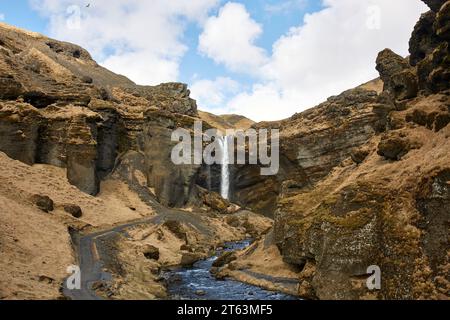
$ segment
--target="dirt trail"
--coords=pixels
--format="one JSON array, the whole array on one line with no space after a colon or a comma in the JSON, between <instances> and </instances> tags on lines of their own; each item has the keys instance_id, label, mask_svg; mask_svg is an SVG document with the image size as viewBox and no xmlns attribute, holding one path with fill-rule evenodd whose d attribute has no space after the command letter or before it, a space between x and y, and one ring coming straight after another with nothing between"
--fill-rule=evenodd
<instances>
[{"instance_id":1,"label":"dirt trail","mask_svg":"<svg viewBox=\"0 0 450 320\"><path fill-rule=\"evenodd\" d=\"M156 216L116 226L110 229L80 236L75 240L76 244L76 252L81 273L81 288L78 290L71 290L67 288L67 281L64 281L63 288L63 293L65 297L74 300L101 300L102 298L96 294L92 287L93 284L99 281L107 281L111 279L112 275L102 270L103 265L102 258L98 253L97 246L99 239L108 237L114 234L118 234L123 233L127 228L145 224L162 224L167 220L176 220L180 222L189 224L202 232L208 233L209 231L206 226L202 223L198 217L194 217L192 213L159 207L157 211L161 212Z\"/></svg>"}]
</instances>

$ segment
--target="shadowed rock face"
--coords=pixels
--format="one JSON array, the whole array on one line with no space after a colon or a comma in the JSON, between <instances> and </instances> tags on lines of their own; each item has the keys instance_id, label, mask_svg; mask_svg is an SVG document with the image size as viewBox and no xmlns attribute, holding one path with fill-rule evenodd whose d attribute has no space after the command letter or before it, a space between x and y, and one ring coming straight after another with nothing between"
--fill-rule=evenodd
<instances>
[{"instance_id":1,"label":"shadowed rock face","mask_svg":"<svg viewBox=\"0 0 450 320\"><path fill-rule=\"evenodd\" d=\"M178 142L171 142L171 135L174 129L178 127L190 128L193 129L194 125L194 118L181 115L175 115L166 111L150 110L145 113L146 119L144 127L144 132L143 151L146 160L147 170L149 177L149 185L154 187L156 195L161 203L168 206L175 206L180 207L186 205L193 191L197 175L200 169L200 165L175 165L171 159L171 153L172 149Z\"/></svg>"},{"instance_id":2,"label":"shadowed rock face","mask_svg":"<svg viewBox=\"0 0 450 320\"><path fill-rule=\"evenodd\" d=\"M418 223L418 227L423 230L422 242L423 248L430 260L435 276L439 275L438 268L444 261L448 261L447 251L449 247L448 229L450 221L450 170L447 169L436 173L433 177L423 179L419 186L416 205L421 214L421 219Z\"/></svg>"},{"instance_id":3,"label":"shadowed rock face","mask_svg":"<svg viewBox=\"0 0 450 320\"><path fill-rule=\"evenodd\" d=\"M423 0L423 2L424 2L429 6L432 11L437 12L439 11L442 6L447 0Z\"/></svg>"},{"instance_id":4,"label":"shadowed rock face","mask_svg":"<svg viewBox=\"0 0 450 320\"><path fill-rule=\"evenodd\" d=\"M450 2L442 0L432 1L425 1L433 10L424 14L414 28L410 42L410 61L412 66L417 66L418 83L419 89L428 93L435 93L449 89L450 77L450 55L449 51L450 29L449 25L450 17Z\"/></svg>"},{"instance_id":5,"label":"shadowed rock face","mask_svg":"<svg viewBox=\"0 0 450 320\"><path fill-rule=\"evenodd\" d=\"M38 135L39 128L42 118L39 112L31 106L23 103L7 102L0 102L0 149L6 152L11 157L28 164L33 164L36 159Z\"/></svg>"}]
</instances>

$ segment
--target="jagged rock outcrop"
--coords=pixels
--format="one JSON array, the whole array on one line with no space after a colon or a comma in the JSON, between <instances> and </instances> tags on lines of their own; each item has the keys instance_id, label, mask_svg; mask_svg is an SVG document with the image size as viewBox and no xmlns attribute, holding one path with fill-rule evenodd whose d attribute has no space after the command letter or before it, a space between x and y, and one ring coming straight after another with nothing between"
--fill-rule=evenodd
<instances>
[{"instance_id":1,"label":"jagged rock outcrop","mask_svg":"<svg viewBox=\"0 0 450 320\"><path fill-rule=\"evenodd\" d=\"M450 70L449 45L450 34L449 30L450 10L450 2L442 0L440 1L426 1L432 10L424 14L416 25L413 32L410 42L410 61L412 66L417 66L418 84L419 89L428 94L438 92L449 89Z\"/></svg>"},{"instance_id":2,"label":"jagged rock outcrop","mask_svg":"<svg viewBox=\"0 0 450 320\"><path fill-rule=\"evenodd\" d=\"M376 61L377 65L376 67L384 84L384 91L393 96L395 100L402 100L414 98L417 94L418 90L418 85L416 76L414 71L409 64L407 60L396 54L389 49L386 49L379 53Z\"/></svg>"},{"instance_id":3,"label":"jagged rock outcrop","mask_svg":"<svg viewBox=\"0 0 450 320\"><path fill-rule=\"evenodd\" d=\"M432 11L428 11L427 13L422 14L419 20L415 26L409 43L410 58L409 59L411 65L416 66L418 62L422 60L436 48L439 42L439 39L436 35L434 25L436 18L436 13Z\"/></svg>"}]
</instances>

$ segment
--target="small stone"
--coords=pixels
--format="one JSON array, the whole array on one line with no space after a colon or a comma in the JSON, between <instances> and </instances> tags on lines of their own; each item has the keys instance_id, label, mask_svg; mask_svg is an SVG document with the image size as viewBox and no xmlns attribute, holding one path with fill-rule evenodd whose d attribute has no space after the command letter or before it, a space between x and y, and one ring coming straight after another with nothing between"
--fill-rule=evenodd
<instances>
[{"instance_id":1,"label":"small stone","mask_svg":"<svg viewBox=\"0 0 450 320\"><path fill-rule=\"evenodd\" d=\"M32 197L32 202L41 210L47 213L54 210L54 203L52 199L47 196L39 195L37 194Z\"/></svg>"},{"instance_id":2,"label":"small stone","mask_svg":"<svg viewBox=\"0 0 450 320\"><path fill-rule=\"evenodd\" d=\"M68 205L64 205L64 209L67 213L71 214L74 218L81 218L82 216L82 210L79 206L70 204L66 204Z\"/></svg>"},{"instance_id":3,"label":"small stone","mask_svg":"<svg viewBox=\"0 0 450 320\"><path fill-rule=\"evenodd\" d=\"M233 261L236 260L236 256L234 252L229 251L224 253L213 262L212 266L215 267L222 267L227 264L228 264Z\"/></svg>"},{"instance_id":4,"label":"small stone","mask_svg":"<svg viewBox=\"0 0 450 320\"><path fill-rule=\"evenodd\" d=\"M194 293L198 296L205 296L206 294L207 293L203 290L198 290Z\"/></svg>"},{"instance_id":5,"label":"small stone","mask_svg":"<svg viewBox=\"0 0 450 320\"><path fill-rule=\"evenodd\" d=\"M87 84L91 84L93 83L93 79L91 77L87 76L82 76L81 81L82 79L82 82Z\"/></svg>"},{"instance_id":6,"label":"small stone","mask_svg":"<svg viewBox=\"0 0 450 320\"><path fill-rule=\"evenodd\" d=\"M160 255L159 248L156 247L151 245L146 245L143 250L143 253L146 258L152 260L159 260Z\"/></svg>"},{"instance_id":7,"label":"small stone","mask_svg":"<svg viewBox=\"0 0 450 320\"><path fill-rule=\"evenodd\" d=\"M55 280L52 278L44 275L40 275L38 280L40 281L38 282L44 282L48 284L52 284Z\"/></svg>"},{"instance_id":8,"label":"small stone","mask_svg":"<svg viewBox=\"0 0 450 320\"><path fill-rule=\"evenodd\" d=\"M370 153L370 150L366 148L358 148L360 149L356 149L351 152L351 159L357 164L361 164L367 157Z\"/></svg>"},{"instance_id":9,"label":"small stone","mask_svg":"<svg viewBox=\"0 0 450 320\"><path fill-rule=\"evenodd\" d=\"M182 252L182 257L180 263L183 266L190 266L194 264L195 262L199 261L202 257L198 254L194 253L184 252L183 254Z\"/></svg>"}]
</instances>

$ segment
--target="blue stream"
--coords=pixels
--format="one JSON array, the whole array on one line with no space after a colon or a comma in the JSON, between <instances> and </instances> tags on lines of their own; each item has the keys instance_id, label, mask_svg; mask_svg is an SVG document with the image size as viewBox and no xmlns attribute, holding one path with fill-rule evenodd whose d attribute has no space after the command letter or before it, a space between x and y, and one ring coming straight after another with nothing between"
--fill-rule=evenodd
<instances>
[{"instance_id":1,"label":"blue stream","mask_svg":"<svg viewBox=\"0 0 450 320\"><path fill-rule=\"evenodd\" d=\"M199 261L191 267L178 267L164 272L163 275L166 280L169 294L172 299L207 300L294 300L298 298L284 294L265 290L258 287L229 279L221 280L217 280L210 272L212 264L223 251L217 251L216 255L205 260ZM228 243L224 247L224 251L232 251L242 249L250 245L251 240L247 240L238 242ZM197 291L202 291L204 295L199 296Z\"/></svg>"}]
</instances>

